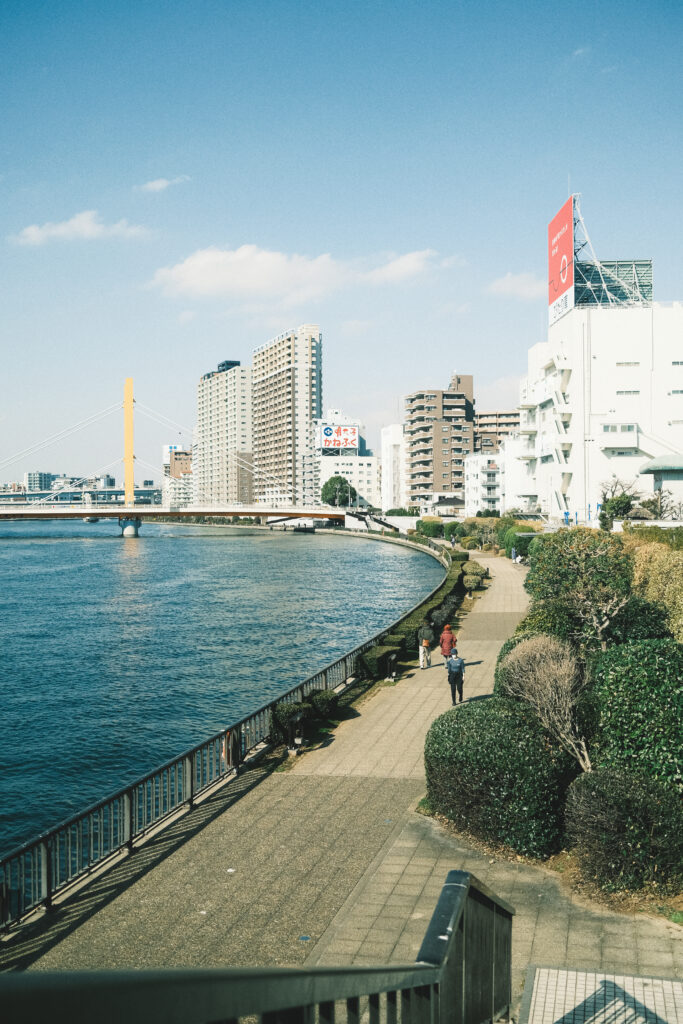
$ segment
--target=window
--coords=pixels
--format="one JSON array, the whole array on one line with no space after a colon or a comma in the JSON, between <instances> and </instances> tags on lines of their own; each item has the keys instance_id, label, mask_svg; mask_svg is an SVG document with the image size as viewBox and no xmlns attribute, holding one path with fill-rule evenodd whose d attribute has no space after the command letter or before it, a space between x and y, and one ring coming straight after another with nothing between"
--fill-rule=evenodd
<instances>
[{"instance_id":1,"label":"window","mask_svg":"<svg viewBox=\"0 0 683 1024\"><path fill-rule=\"evenodd\" d=\"M618 367L627 367L640 366L640 362L617 362L616 365Z\"/></svg>"},{"instance_id":2,"label":"window","mask_svg":"<svg viewBox=\"0 0 683 1024\"><path fill-rule=\"evenodd\" d=\"M603 432L616 432L617 428L616 425L608 424L604 424L603 427Z\"/></svg>"},{"instance_id":3,"label":"window","mask_svg":"<svg viewBox=\"0 0 683 1024\"><path fill-rule=\"evenodd\" d=\"M635 424L623 424L619 427L621 432L634 432L635 428Z\"/></svg>"},{"instance_id":4,"label":"window","mask_svg":"<svg viewBox=\"0 0 683 1024\"><path fill-rule=\"evenodd\" d=\"M673 366L683 366L683 360L673 360L672 363Z\"/></svg>"},{"instance_id":5,"label":"window","mask_svg":"<svg viewBox=\"0 0 683 1024\"><path fill-rule=\"evenodd\" d=\"M640 390L619 390L616 392L617 396L635 396L640 394Z\"/></svg>"},{"instance_id":6,"label":"window","mask_svg":"<svg viewBox=\"0 0 683 1024\"><path fill-rule=\"evenodd\" d=\"M683 394L683 389L675 389L670 393L673 395L679 395Z\"/></svg>"}]
</instances>

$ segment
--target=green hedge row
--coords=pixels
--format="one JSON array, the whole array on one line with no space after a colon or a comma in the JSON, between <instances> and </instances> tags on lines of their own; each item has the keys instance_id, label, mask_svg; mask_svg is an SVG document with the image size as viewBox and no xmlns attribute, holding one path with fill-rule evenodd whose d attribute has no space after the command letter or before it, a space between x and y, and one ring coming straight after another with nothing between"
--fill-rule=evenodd
<instances>
[{"instance_id":1,"label":"green hedge row","mask_svg":"<svg viewBox=\"0 0 683 1024\"><path fill-rule=\"evenodd\" d=\"M521 853L537 856L546 856L556 847L560 834L561 809L564 791L577 769L567 755L556 749L532 713L523 704L497 697L460 706L437 718L428 732L425 745L425 762L429 802L432 808L483 839L494 839Z\"/></svg>"}]
</instances>

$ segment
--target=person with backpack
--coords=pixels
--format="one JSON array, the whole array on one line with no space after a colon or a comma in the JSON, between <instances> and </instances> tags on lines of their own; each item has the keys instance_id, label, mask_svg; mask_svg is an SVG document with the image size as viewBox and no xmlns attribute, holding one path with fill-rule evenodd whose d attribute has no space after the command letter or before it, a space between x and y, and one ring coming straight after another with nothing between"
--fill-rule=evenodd
<instances>
[{"instance_id":1,"label":"person with backpack","mask_svg":"<svg viewBox=\"0 0 683 1024\"><path fill-rule=\"evenodd\" d=\"M421 670L431 666L431 647L435 640L434 634L429 624L428 620L425 619L417 632L417 636L419 649L419 664Z\"/></svg>"},{"instance_id":2,"label":"person with backpack","mask_svg":"<svg viewBox=\"0 0 683 1024\"><path fill-rule=\"evenodd\" d=\"M447 660L448 681L450 686L453 707L456 703L456 690L460 701L458 702L463 703L463 687L464 681L465 663L463 659L459 657L457 649L454 646Z\"/></svg>"}]
</instances>

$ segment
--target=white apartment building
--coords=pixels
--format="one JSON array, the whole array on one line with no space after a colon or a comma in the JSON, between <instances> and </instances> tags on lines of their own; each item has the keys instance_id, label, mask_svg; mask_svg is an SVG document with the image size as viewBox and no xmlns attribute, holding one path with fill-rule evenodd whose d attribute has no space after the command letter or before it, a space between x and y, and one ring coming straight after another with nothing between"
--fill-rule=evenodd
<instances>
[{"instance_id":1,"label":"white apartment building","mask_svg":"<svg viewBox=\"0 0 683 1024\"><path fill-rule=\"evenodd\" d=\"M467 456L464 461L465 477L464 499L465 503L464 512L465 517L475 516L478 511L501 511L501 476L500 463L497 456L489 453L480 453Z\"/></svg>"},{"instance_id":2,"label":"white apartment building","mask_svg":"<svg viewBox=\"0 0 683 1024\"><path fill-rule=\"evenodd\" d=\"M219 364L217 369L204 374L199 382L197 392L197 423L192 446L193 487L194 503L202 505L227 505L238 503L249 504L253 499L251 464L252 440L251 369L240 365L239 361L226 361Z\"/></svg>"},{"instance_id":3,"label":"white apartment building","mask_svg":"<svg viewBox=\"0 0 683 1024\"><path fill-rule=\"evenodd\" d=\"M404 429L402 424L393 424L381 429L381 507L384 512L390 509L406 507L407 502L406 485L406 451L404 435Z\"/></svg>"},{"instance_id":4,"label":"white apartment building","mask_svg":"<svg viewBox=\"0 0 683 1024\"><path fill-rule=\"evenodd\" d=\"M361 507L381 508L380 461L376 456L368 455L342 455L336 458L319 457L320 489L332 477L338 475L344 478L357 491L357 504ZM342 503L347 504L347 497L342 494Z\"/></svg>"},{"instance_id":5,"label":"white apartment building","mask_svg":"<svg viewBox=\"0 0 683 1024\"><path fill-rule=\"evenodd\" d=\"M313 500L314 481L310 463L313 421L322 417L322 337L318 325L306 324L281 334L256 350L253 357L252 380L254 495L258 500L278 501L287 504L304 504Z\"/></svg>"},{"instance_id":6,"label":"white apartment building","mask_svg":"<svg viewBox=\"0 0 683 1024\"><path fill-rule=\"evenodd\" d=\"M521 387L521 423L517 457L528 464L526 480L516 480L514 490L506 480L505 504L544 512L552 519L568 522L591 523L597 519L604 485L617 480L629 485L635 481L639 492L652 493L653 476L640 471L653 458L683 453L683 305L644 302L637 304L578 304L549 327L548 340L532 347L528 356L528 374Z\"/></svg>"}]
</instances>

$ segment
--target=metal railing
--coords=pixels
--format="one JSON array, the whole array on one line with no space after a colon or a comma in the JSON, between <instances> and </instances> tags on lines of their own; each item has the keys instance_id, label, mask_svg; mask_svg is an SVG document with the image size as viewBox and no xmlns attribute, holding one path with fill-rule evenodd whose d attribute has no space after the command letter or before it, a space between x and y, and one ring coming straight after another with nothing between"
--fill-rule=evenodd
<instances>
[{"instance_id":1,"label":"metal railing","mask_svg":"<svg viewBox=\"0 0 683 1024\"><path fill-rule=\"evenodd\" d=\"M8 928L41 906L51 910L55 897L126 849L131 852L138 841L173 817L184 805L191 809L196 799L237 775L246 756L271 738L274 705L281 703L299 703L316 690L335 689L355 675L358 658L410 616L443 585L442 580L430 593L396 621L351 651L252 713L138 779L133 783L17 848L0 861L0 927ZM450 565L450 554L438 545L428 542L444 566Z\"/></svg>"},{"instance_id":2,"label":"metal railing","mask_svg":"<svg viewBox=\"0 0 683 1024\"><path fill-rule=\"evenodd\" d=\"M7 1024L69 1019L70 1024L121 1024L207 1024L214 1021L235 1024L243 1018L257 1019L264 1024L358 1024L363 1020L371 1024L483 1024L509 1013L511 1001L511 940L513 909L466 871L450 871L414 964L368 967L320 967L309 969L231 969L82 972L19 972L0 976L0 1004Z\"/></svg>"}]
</instances>

